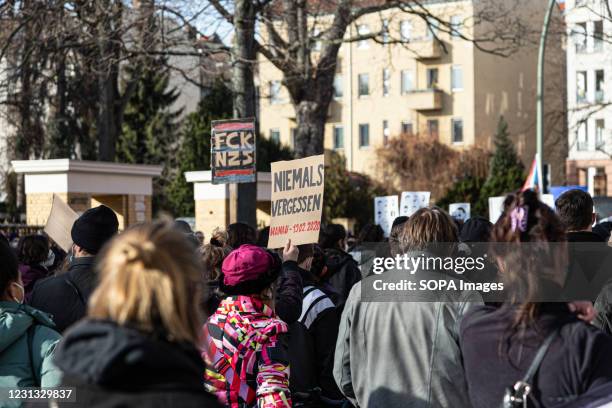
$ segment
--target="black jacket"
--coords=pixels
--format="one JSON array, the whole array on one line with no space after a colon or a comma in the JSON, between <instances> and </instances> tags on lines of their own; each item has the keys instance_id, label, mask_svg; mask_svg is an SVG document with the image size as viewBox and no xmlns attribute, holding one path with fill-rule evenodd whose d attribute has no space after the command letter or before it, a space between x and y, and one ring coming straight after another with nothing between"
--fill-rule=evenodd
<instances>
[{"instance_id":1,"label":"black jacket","mask_svg":"<svg viewBox=\"0 0 612 408\"><path fill-rule=\"evenodd\" d=\"M536 319L536 324L527 329L520 339L516 334L509 338L509 325L514 317L514 309L506 305L499 308L488 306L475 306L469 311L461 322L460 333L460 343L470 398L473 408L483 408L500 407L505 387L511 387L524 376L544 338L555 329L560 332L548 350L535 377L533 394L543 407L550 407L570 400L602 384L612 381L612 338L593 326L587 324L570 313L565 303L542 303L540 312Z\"/></svg>"},{"instance_id":2,"label":"black jacket","mask_svg":"<svg viewBox=\"0 0 612 408\"><path fill-rule=\"evenodd\" d=\"M135 329L121 326L109 321L85 320L68 331L56 351L55 363L64 372L63 387L76 387L77 407L189 407L218 408L218 404L213 396L205 392L203 385L203 378L205 366L198 350L191 344L170 342L159 335L147 335ZM61 406L72 407L76 404L67 402Z\"/></svg>"},{"instance_id":3,"label":"black jacket","mask_svg":"<svg viewBox=\"0 0 612 408\"><path fill-rule=\"evenodd\" d=\"M281 268L281 272L277 282L277 288L275 296L275 311L278 317L287 323L290 324L298 320L302 312L302 295L303 285L300 273L291 267L287 268L287 264L285 261Z\"/></svg>"},{"instance_id":4,"label":"black jacket","mask_svg":"<svg viewBox=\"0 0 612 408\"><path fill-rule=\"evenodd\" d=\"M336 306L325 292L325 288L321 287L310 272L302 269L294 262L284 262L283 267L288 270L292 270L301 275L304 286L303 295L302 312L298 320L290 325L289 336L289 357L291 370L290 385L292 393L298 392L305 393L312 391L316 387L320 388L324 397L334 400L342 400L343 396L337 386L333 377L334 355L339 325L339 315Z\"/></svg>"},{"instance_id":5,"label":"black jacket","mask_svg":"<svg viewBox=\"0 0 612 408\"><path fill-rule=\"evenodd\" d=\"M335 249L324 249L326 260L327 272L324 277L323 281L330 284L338 292L339 296L337 307L342 311L343 308L349 293L355 283L359 282L362 278L360 270L356 261L347 253L341 250Z\"/></svg>"},{"instance_id":6,"label":"black jacket","mask_svg":"<svg viewBox=\"0 0 612 408\"><path fill-rule=\"evenodd\" d=\"M564 300L588 300L595 301L605 283L609 280L612 276L608 271L608 266L612 259L612 250L602 238L597 234L589 231L567 232L568 245L569 247L569 264L564 293Z\"/></svg>"},{"instance_id":7,"label":"black jacket","mask_svg":"<svg viewBox=\"0 0 612 408\"><path fill-rule=\"evenodd\" d=\"M77 321L85 316L87 309L87 303L97 283L97 276L94 270L94 257L79 257L72 261L67 272L63 274L38 281L35 285L31 295L30 305L44 312L51 314L56 325L56 330L62 332Z\"/></svg>"}]
</instances>

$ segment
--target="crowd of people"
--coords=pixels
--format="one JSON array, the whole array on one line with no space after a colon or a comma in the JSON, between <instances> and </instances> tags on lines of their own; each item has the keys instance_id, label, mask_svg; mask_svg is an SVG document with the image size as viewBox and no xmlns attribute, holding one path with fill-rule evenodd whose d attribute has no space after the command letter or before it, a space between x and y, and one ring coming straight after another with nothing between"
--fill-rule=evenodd
<instances>
[{"instance_id":1,"label":"crowd of people","mask_svg":"<svg viewBox=\"0 0 612 408\"><path fill-rule=\"evenodd\" d=\"M584 191L570 190L557 199L554 211L539 200L536 192L528 190L507 196L503 213L494 225L480 216L460 223L439 207L428 207L394 221L389 239L378 225L365 225L351 246L344 226L324 224L317 244L293 245L290 240L279 250L266 249L268 232L239 222L216 230L207 240L183 222L165 220L136 225L120 232L118 219L111 209L102 205L84 212L71 227L72 249L65 255L44 235L27 235L13 247L0 233L0 388L73 387L77 402L54 401L55 406L114 407L227 407L231 408L348 407L597 407L612 401L612 283L597 274L607 261L611 228L605 222L594 227L593 199ZM361 294L378 277L370 267L373 256L420 253L437 243L451 244L448 251L468 250L472 243L510 243L538 250L496 252L487 273L521 296L495 302L475 290L407 294L403 301L370 301ZM541 302L539 296L542 290L562 293L583 278L600 286L595 298L590 292L567 301ZM416 271L433 279L462 280L470 276L444 276L442 271ZM389 269L382 273L390 280L402 280L403 270ZM20 407L25 401L4 400L0 406ZM571 243L593 243L581 253Z\"/></svg>"}]
</instances>

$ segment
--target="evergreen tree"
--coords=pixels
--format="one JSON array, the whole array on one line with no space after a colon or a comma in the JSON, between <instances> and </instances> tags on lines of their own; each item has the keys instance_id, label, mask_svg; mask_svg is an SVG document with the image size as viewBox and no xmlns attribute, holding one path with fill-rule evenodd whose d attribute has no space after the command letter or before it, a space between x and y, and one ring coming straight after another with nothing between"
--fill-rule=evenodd
<instances>
[{"instance_id":1,"label":"evergreen tree","mask_svg":"<svg viewBox=\"0 0 612 408\"><path fill-rule=\"evenodd\" d=\"M167 191L169 207L175 216L194 216L193 186L185 181L184 172L210 169L210 145L212 121L217 120L228 119L232 117L232 94L228 87L221 81L217 81L212 87L209 93L200 103L197 111L189 115L185 119L181 136L181 142L178 151L177 175L172 179ZM289 148L269 139L258 137L256 141L256 163L257 171L270 172L270 162L282 160L288 160L293 159L293 153Z\"/></svg>"},{"instance_id":2,"label":"evergreen tree","mask_svg":"<svg viewBox=\"0 0 612 408\"><path fill-rule=\"evenodd\" d=\"M159 68L163 64L159 64L149 64L144 70L126 107L123 124L122 133L117 143L117 160L126 163L159 164L164 162L172 144L176 137L175 133L178 129L178 120L182 112L169 110L179 97L179 91L175 88L169 89L170 73L164 68ZM134 68L130 67L127 75L134 75Z\"/></svg>"},{"instance_id":3,"label":"evergreen tree","mask_svg":"<svg viewBox=\"0 0 612 408\"><path fill-rule=\"evenodd\" d=\"M177 173L168 186L167 197L169 207L175 216L194 216L193 186L185 181L184 172L210 169L210 161L211 121L232 118L232 96L230 91L223 82L217 81L203 100L199 103L197 111L187 115L184 120L180 143L177 155Z\"/></svg>"},{"instance_id":4,"label":"evergreen tree","mask_svg":"<svg viewBox=\"0 0 612 408\"><path fill-rule=\"evenodd\" d=\"M491 159L488 177L481 189L480 196L475 209L475 213L486 214L488 206L488 197L503 195L514 191L520 188L525 179L524 167L515 150L511 139L510 138L507 123L502 115L499 120L496 134L494 140L495 151Z\"/></svg>"},{"instance_id":5,"label":"evergreen tree","mask_svg":"<svg viewBox=\"0 0 612 408\"><path fill-rule=\"evenodd\" d=\"M176 163L173 159L178 135L181 110L173 111L170 109L179 97L179 91L175 88L169 88L170 74L161 61L146 65L140 75L135 89L126 106L122 128L122 132L117 143L117 151L116 160L125 163L133 163L163 165L162 175L154 180L153 209L157 211L170 209L166 196L166 189L175 174ZM128 66L127 75L136 75L136 68Z\"/></svg>"}]
</instances>

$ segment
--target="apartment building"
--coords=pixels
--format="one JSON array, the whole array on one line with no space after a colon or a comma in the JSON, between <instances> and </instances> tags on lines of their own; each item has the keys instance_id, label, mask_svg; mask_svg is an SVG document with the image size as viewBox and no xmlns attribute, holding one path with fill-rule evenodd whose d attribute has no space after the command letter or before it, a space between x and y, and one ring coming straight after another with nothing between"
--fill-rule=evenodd
<instances>
[{"instance_id":1,"label":"apartment building","mask_svg":"<svg viewBox=\"0 0 612 408\"><path fill-rule=\"evenodd\" d=\"M392 39L402 39L402 44L391 41L382 44L372 40L344 43L341 47L334 91L336 96L330 107L325 137L325 148L337 150L346 156L348 170L377 175L376 149L385 145L390 138L401 133L427 135L459 149L475 145L490 147L501 114L507 121L518 151L527 164L531 162L535 149L535 115L537 40L546 8L546 0L517 0L511 9L524 17L525 24L533 28L529 41L525 39L525 46L506 59L481 50L474 42L461 38L460 32L470 39L486 38L494 29L495 22L480 21L484 7L497 7L496 0L486 1L461 0L457 1L432 1L425 3L432 14L451 23L454 29L449 33L427 24L421 17L394 10L364 16L350 27L346 37L382 31L389 32ZM259 116L261 133L292 147L295 124L295 113L286 90L281 84L282 74L261 56L258 76L260 91ZM547 73L551 79L547 83L548 109L564 110L565 60L560 41L549 41ZM566 137L563 131L565 123L556 124L551 136L561 140L547 153L558 158L555 163L563 163L566 153L563 147ZM562 178L566 169L558 164L556 179ZM484 47L497 47L492 44L480 44Z\"/></svg>"},{"instance_id":2,"label":"apartment building","mask_svg":"<svg viewBox=\"0 0 612 408\"><path fill-rule=\"evenodd\" d=\"M567 48L567 77L568 139L569 152L567 162L567 178L569 183L588 186L590 194L598 196L612 196L612 105L612 45L609 38L612 33L612 18L603 0L567 0L565 17L569 40Z\"/></svg>"}]
</instances>

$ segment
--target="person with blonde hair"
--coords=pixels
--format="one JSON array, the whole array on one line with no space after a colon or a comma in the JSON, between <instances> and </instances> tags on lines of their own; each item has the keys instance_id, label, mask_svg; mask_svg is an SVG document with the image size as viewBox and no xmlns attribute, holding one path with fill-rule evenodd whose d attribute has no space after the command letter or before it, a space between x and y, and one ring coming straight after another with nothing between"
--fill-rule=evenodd
<instances>
[{"instance_id":1,"label":"person with blonde hair","mask_svg":"<svg viewBox=\"0 0 612 408\"><path fill-rule=\"evenodd\" d=\"M130 229L113 239L100 255L97 267L100 281L90 300L87 316L84 321L69 330L57 350L56 363L64 374L63 385L77 387L78 401L81 406L218 407L214 397L206 393L201 382L205 367L196 346L199 342L199 333L203 320L196 299L201 298L201 262L192 243L169 223L159 222L152 224L141 224Z\"/></svg>"}]
</instances>

